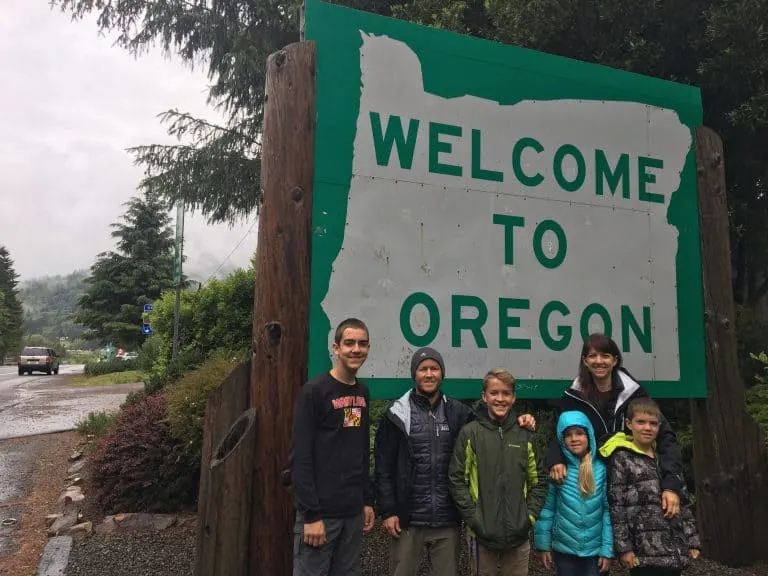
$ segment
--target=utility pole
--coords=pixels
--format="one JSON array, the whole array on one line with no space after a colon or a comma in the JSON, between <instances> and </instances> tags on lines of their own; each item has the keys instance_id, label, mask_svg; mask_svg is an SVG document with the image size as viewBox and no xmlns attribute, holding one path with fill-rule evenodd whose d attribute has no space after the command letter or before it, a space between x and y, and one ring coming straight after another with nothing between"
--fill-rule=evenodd
<instances>
[{"instance_id":1,"label":"utility pole","mask_svg":"<svg viewBox=\"0 0 768 576\"><path fill-rule=\"evenodd\" d=\"M172 349L172 360L176 359L178 355L179 341L180 307L182 283L183 236L184 234L184 206L182 202L177 203L176 226L175 246L174 269L174 282L176 287Z\"/></svg>"}]
</instances>

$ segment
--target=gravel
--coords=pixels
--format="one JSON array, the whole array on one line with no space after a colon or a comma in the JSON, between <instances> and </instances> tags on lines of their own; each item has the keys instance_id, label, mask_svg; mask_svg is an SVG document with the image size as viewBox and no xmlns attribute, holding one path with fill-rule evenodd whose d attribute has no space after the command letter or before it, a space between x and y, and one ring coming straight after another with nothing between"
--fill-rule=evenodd
<instances>
[{"instance_id":1,"label":"gravel","mask_svg":"<svg viewBox=\"0 0 768 576\"><path fill-rule=\"evenodd\" d=\"M65 576L123 576L127 574L134 576L193 576L196 545L196 522L192 518L162 532L106 536L94 535L73 544L71 556ZM388 536L378 529L364 539L363 556L363 576L380 576L388 573ZM684 572L686 576L768 576L768 566L739 569L727 568L702 558ZM554 571L546 571L537 559L532 557L529 576L554 576ZM460 563L462 576L467 576L466 556L462 549ZM427 576L427 555L422 558L419 576ZM611 571L611 576L629 576L626 570L615 568Z\"/></svg>"},{"instance_id":2,"label":"gravel","mask_svg":"<svg viewBox=\"0 0 768 576\"><path fill-rule=\"evenodd\" d=\"M193 574L196 544L196 529L194 523L184 523L160 532L138 532L127 535L93 535L73 543L69 561L65 576L189 576Z\"/></svg>"}]
</instances>

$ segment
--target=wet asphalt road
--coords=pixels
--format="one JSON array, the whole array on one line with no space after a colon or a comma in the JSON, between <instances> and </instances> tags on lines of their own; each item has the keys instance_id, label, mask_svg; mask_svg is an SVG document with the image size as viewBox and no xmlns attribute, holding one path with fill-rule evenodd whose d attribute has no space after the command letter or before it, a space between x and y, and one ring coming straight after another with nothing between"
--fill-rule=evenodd
<instances>
[{"instance_id":1,"label":"wet asphalt road","mask_svg":"<svg viewBox=\"0 0 768 576\"><path fill-rule=\"evenodd\" d=\"M31 488L31 476L41 452L44 437L38 435L71 430L90 412L117 410L129 392L143 388L142 384L95 387L72 387L69 383L69 376L82 374L83 365L61 365L59 376L38 374L19 376L16 366L0 366L0 559L14 552L13 533L20 528L17 522L22 512L22 502Z\"/></svg>"},{"instance_id":2,"label":"wet asphalt road","mask_svg":"<svg viewBox=\"0 0 768 576\"><path fill-rule=\"evenodd\" d=\"M15 366L0 366L0 439L4 439L63 431L70 430L90 412L116 410L129 392L142 388L142 384L94 387L69 387L67 376L82 373L83 365L61 365L59 376L38 374L19 376Z\"/></svg>"}]
</instances>

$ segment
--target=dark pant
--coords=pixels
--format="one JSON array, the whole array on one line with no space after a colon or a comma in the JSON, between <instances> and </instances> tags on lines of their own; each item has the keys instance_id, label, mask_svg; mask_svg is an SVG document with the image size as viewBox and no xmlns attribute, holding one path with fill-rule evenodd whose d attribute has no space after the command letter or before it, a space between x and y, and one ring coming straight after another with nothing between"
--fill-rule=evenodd
<instances>
[{"instance_id":1,"label":"dark pant","mask_svg":"<svg viewBox=\"0 0 768 576\"><path fill-rule=\"evenodd\" d=\"M678 569L664 568L648 566L644 567L639 567L630 569L631 576L681 576L682 570Z\"/></svg>"},{"instance_id":2,"label":"dark pant","mask_svg":"<svg viewBox=\"0 0 768 576\"><path fill-rule=\"evenodd\" d=\"M426 548L429 558L431 569L430 576L457 576L458 572L457 558L458 554L458 527L419 527L412 526L402 531L398 539L391 538L390 555L390 576L415 576L419 566L422 550Z\"/></svg>"},{"instance_id":3,"label":"dark pant","mask_svg":"<svg viewBox=\"0 0 768 576\"><path fill-rule=\"evenodd\" d=\"M326 535L326 543L318 547L310 546L303 541L304 519L297 513L294 531L293 576L360 576L362 571L361 550L363 531L363 514L361 509L361 513L352 517L338 519L332 518L324 519Z\"/></svg>"},{"instance_id":4,"label":"dark pant","mask_svg":"<svg viewBox=\"0 0 768 576\"><path fill-rule=\"evenodd\" d=\"M597 561L597 557L579 557L574 555L557 552L553 552L553 557L556 569L556 576L599 576L599 571Z\"/></svg>"}]
</instances>

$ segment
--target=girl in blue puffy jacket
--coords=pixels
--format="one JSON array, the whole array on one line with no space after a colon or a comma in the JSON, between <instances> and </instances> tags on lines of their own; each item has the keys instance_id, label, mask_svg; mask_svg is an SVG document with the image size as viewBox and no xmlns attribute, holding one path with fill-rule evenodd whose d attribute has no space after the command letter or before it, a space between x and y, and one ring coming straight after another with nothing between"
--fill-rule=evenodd
<instances>
[{"instance_id":1,"label":"girl in blue puffy jacket","mask_svg":"<svg viewBox=\"0 0 768 576\"><path fill-rule=\"evenodd\" d=\"M613 537L607 496L608 490L608 474L604 463L596 458L597 445L593 428L587 416L578 411L569 411L561 414L557 424L556 433L568 461L566 478L562 485L550 483L545 505L534 527L534 546L540 553L543 564L548 568L554 563L557 576L595 576L610 569Z\"/></svg>"}]
</instances>

